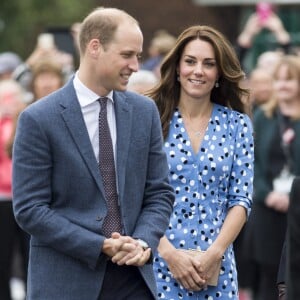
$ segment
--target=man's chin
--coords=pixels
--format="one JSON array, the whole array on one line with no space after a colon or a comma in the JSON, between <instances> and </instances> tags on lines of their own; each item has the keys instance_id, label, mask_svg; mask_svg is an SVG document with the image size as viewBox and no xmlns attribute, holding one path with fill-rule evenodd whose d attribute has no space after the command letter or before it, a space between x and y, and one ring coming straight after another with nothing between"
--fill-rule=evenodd
<instances>
[{"instance_id":1,"label":"man's chin","mask_svg":"<svg viewBox=\"0 0 300 300\"><path fill-rule=\"evenodd\" d=\"M127 83L125 84L120 84L117 88L116 86L115 90L122 91L126 91L127 89Z\"/></svg>"}]
</instances>

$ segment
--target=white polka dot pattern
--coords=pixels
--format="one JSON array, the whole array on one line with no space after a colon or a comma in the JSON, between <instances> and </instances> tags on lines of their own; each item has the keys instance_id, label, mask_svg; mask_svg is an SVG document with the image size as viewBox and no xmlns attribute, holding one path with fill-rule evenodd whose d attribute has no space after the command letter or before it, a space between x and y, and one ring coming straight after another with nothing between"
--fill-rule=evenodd
<instances>
[{"instance_id":1,"label":"white polka dot pattern","mask_svg":"<svg viewBox=\"0 0 300 300\"><path fill-rule=\"evenodd\" d=\"M171 121L169 133L164 146L168 159L170 174L170 181L175 191L176 197L172 214L166 236L176 248L189 249L188 248L205 250L214 242L220 231L229 208L236 205L244 206L249 215L252 203L252 192L253 170L254 150L251 121L247 116L214 103L212 115L198 153L194 153L180 113L177 109ZM210 286L205 290L198 292L188 291L181 287L172 276L165 261L157 254L154 259L154 268L158 289L158 299L209 299L213 300L238 299L238 288L236 267L232 245L229 246L223 257L218 286L214 287Z\"/></svg>"}]
</instances>

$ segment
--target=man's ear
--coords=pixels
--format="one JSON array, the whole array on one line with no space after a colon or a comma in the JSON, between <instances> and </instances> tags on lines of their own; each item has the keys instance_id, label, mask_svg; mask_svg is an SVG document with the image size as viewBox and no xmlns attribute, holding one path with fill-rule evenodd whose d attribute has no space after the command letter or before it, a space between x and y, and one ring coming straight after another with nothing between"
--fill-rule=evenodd
<instances>
[{"instance_id":1,"label":"man's ear","mask_svg":"<svg viewBox=\"0 0 300 300\"><path fill-rule=\"evenodd\" d=\"M101 44L100 43L99 39L91 39L88 45L89 54L90 53L92 57L96 58L100 52L102 48Z\"/></svg>"}]
</instances>

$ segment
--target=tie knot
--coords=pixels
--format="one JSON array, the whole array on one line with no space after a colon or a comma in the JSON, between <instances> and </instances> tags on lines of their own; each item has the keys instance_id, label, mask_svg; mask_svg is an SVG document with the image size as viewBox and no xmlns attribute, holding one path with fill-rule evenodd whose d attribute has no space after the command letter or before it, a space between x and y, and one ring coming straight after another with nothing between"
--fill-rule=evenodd
<instances>
[{"instance_id":1,"label":"tie knot","mask_svg":"<svg viewBox=\"0 0 300 300\"><path fill-rule=\"evenodd\" d=\"M106 97L100 97L102 98L98 98L100 99L98 100L100 104L101 108L101 109L105 109L107 105L107 102L108 98Z\"/></svg>"}]
</instances>

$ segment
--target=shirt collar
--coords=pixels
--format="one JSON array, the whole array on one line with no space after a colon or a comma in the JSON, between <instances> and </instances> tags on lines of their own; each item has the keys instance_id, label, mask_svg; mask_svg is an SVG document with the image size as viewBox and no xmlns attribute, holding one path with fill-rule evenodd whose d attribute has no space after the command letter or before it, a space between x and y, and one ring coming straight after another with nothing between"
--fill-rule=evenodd
<instances>
[{"instance_id":1,"label":"shirt collar","mask_svg":"<svg viewBox=\"0 0 300 300\"><path fill-rule=\"evenodd\" d=\"M100 96L95 93L83 84L80 80L78 76L78 72L76 72L73 82L76 93L81 107L85 107L98 100ZM105 96L112 101L112 104L114 102L113 97L113 91L111 91Z\"/></svg>"}]
</instances>

